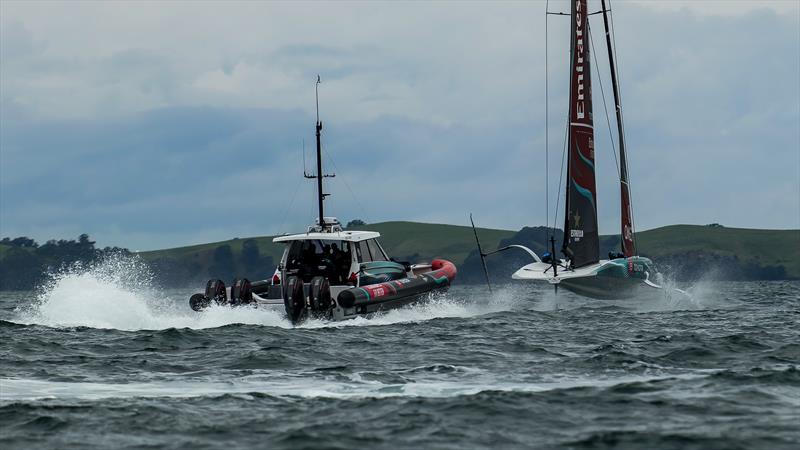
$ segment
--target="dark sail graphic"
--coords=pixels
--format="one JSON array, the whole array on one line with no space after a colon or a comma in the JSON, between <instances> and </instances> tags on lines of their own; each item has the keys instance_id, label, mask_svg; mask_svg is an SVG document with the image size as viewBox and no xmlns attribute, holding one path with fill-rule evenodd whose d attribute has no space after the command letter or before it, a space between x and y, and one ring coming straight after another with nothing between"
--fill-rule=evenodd
<instances>
[{"instance_id":1,"label":"dark sail graphic","mask_svg":"<svg viewBox=\"0 0 800 450\"><path fill-rule=\"evenodd\" d=\"M590 64L587 4L586 0L573 0L572 4L571 43L571 72L569 118L569 148L564 246L563 251L572 262L573 267L580 267L599 261L599 244L597 220L596 189L594 161L594 150Z\"/></svg>"},{"instance_id":2,"label":"dark sail graphic","mask_svg":"<svg viewBox=\"0 0 800 450\"><path fill-rule=\"evenodd\" d=\"M625 158L624 146L620 146L621 159L621 234L622 249L625 257L630 257L636 255L634 240L630 197L628 181L627 164Z\"/></svg>"}]
</instances>

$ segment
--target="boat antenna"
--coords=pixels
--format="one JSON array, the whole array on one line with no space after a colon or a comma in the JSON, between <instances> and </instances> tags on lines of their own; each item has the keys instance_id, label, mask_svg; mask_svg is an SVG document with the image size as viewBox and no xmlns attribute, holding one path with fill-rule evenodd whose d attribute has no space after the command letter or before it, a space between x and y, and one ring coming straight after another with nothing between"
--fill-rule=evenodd
<instances>
[{"instance_id":1,"label":"boat antenna","mask_svg":"<svg viewBox=\"0 0 800 450\"><path fill-rule=\"evenodd\" d=\"M316 108L316 148L317 170L316 175L311 175L304 172L304 178L316 178L317 182L318 204L319 217L318 220L320 229L324 231L325 227L323 202L325 198L330 195L323 192L323 178L336 176L333 174L324 174L322 170L321 137L322 123L319 117L319 103L318 88L321 83L322 82L319 74L315 86Z\"/></svg>"},{"instance_id":2,"label":"boat antenna","mask_svg":"<svg viewBox=\"0 0 800 450\"><path fill-rule=\"evenodd\" d=\"M487 285L489 289L490 294L492 293L492 289L488 272L487 266L485 260L486 254L483 253L474 222L472 213L470 213L470 219L476 242L481 261L482 266L484 273Z\"/></svg>"}]
</instances>

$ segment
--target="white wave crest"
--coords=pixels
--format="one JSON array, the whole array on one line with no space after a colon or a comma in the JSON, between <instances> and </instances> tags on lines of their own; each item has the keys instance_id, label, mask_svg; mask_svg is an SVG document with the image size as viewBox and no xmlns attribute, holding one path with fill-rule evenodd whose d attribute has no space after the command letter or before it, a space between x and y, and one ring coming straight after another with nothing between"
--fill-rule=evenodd
<instances>
[{"instance_id":1,"label":"white wave crest","mask_svg":"<svg viewBox=\"0 0 800 450\"><path fill-rule=\"evenodd\" d=\"M0 403L54 399L69 399L96 400L108 398L161 398L168 397L185 398L257 393L283 397L356 399L402 397L447 398L476 394L486 391L525 392L543 392L580 387L606 388L628 383L662 381L673 379L691 380L704 378L717 371L697 371L675 374L664 374L656 376L632 375L609 377L578 377L568 376L534 382L515 381L498 379L496 374L477 371L468 378L441 377L436 379L428 379L423 382L387 383L355 377L347 382L302 375L281 373L260 374L236 379L220 379L124 383L68 382L7 378L0 378L3 391L0 395Z\"/></svg>"},{"instance_id":2,"label":"white wave crest","mask_svg":"<svg viewBox=\"0 0 800 450\"><path fill-rule=\"evenodd\" d=\"M152 275L142 261L134 257L113 257L90 267L75 267L54 275L44 287L31 306L18 308L16 322L26 324L35 324L53 327L84 327L126 330L181 328L211 328L237 323L281 326L289 324L276 311L226 308L212 308L200 315L188 308L188 301L180 303L151 286Z\"/></svg>"},{"instance_id":3,"label":"white wave crest","mask_svg":"<svg viewBox=\"0 0 800 450\"><path fill-rule=\"evenodd\" d=\"M304 323L299 327L308 328L389 325L393 324L420 322L443 318L467 318L511 310L516 304L516 300L506 288L487 296L483 295L467 294L473 287L462 287L443 294L433 294L427 301L367 317L360 317L350 320L338 322L334 322L319 320L310 320ZM480 293L489 294L481 289Z\"/></svg>"},{"instance_id":4,"label":"white wave crest","mask_svg":"<svg viewBox=\"0 0 800 450\"><path fill-rule=\"evenodd\" d=\"M199 313L191 310L188 305L188 291L172 296L152 287L153 275L139 258L117 256L88 267L75 267L53 275L30 306L18 308L14 322L55 327L84 327L132 331L177 328L205 329L234 324L244 324L292 328L292 324L285 318L282 307L262 308L236 308L213 306ZM424 321L440 318L460 318L476 316L511 309L515 299L504 290L488 297L481 295L459 295L471 293L471 289L461 288L458 294L437 295L428 302L375 315L371 317L338 322L310 320L302 324L300 328L316 328L350 326L371 326Z\"/></svg>"}]
</instances>

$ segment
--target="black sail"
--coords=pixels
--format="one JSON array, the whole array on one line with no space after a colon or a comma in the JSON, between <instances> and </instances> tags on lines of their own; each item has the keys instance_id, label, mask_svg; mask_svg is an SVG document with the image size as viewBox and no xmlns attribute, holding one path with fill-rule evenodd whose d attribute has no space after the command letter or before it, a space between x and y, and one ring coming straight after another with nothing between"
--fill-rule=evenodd
<instances>
[{"instance_id":1,"label":"black sail","mask_svg":"<svg viewBox=\"0 0 800 450\"><path fill-rule=\"evenodd\" d=\"M571 15L571 71L569 117L569 151L567 171L565 233L563 251L574 267L581 267L599 261L599 241L597 221L597 203L594 158L594 147L590 66L588 17L586 0L573 0Z\"/></svg>"}]
</instances>

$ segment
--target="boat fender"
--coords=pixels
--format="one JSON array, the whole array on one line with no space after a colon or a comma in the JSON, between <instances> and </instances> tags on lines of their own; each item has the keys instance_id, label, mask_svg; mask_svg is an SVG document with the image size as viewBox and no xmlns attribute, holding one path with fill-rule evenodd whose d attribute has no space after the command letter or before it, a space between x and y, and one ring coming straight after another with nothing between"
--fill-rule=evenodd
<instances>
[{"instance_id":1,"label":"boat fender","mask_svg":"<svg viewBox=\"0 0 800 450\"><path fill-rule=\"evenodd\" d=\"M207 282L205 293L205 296L207 299L215 301L218 304L227 304L227 295L224 282L218 279L212 279Z\"/></svg>"},{"instance_id":2,"label":"boat fender","mask_svg":"<svg viewBox=\"0 0 800 450\"><path fill-rule=\"evenodd\" d=\"M203 294L197 293L190 297L189 302L191 309L195 311L201 311L206 308L210 305L210 299Z\"/></svg>"},{"instance_id":3,"label":"boat fender","mask_svg":"<svg viewBox=\"0 0 800 450\"><path fill-rule=\"evenodd\" d=\"M291 276L286 282L286 287L284 291L284 304L286 313L289 319L293 324L297 324L304 320L307 312L306 301L304 293L303 283L302 279L296 276Z\"/></svg>"},{"instance_id":4,"label":"boat fender","mask_svg":"<svg viewBox=\"0 0 800 450\"><path fill-rule=\"evenodd\" d=\"M236 278L231 285L231 303L234 305L246 305L253 302L253 295L251 283L247 278L240 279Z\"/></svg>"},{"instance_id":5,"label":"boat fender","mask_svg":"<svg viewBox=\"0 0 800 450\"><path fill-rule=\"evenodd\" d=\"M440 259L434 259L431 263L432 275L435 277L439 277L443 276L447 278L447 283L448 285L455 279L457 271L455 265L450 262L446 260Z\"/></svg>"},{"instance_id":6,"label":"boat fender","mask_svg":"<svg viewBox=\"0 0 800 450\"><path fill-rule=\"evenodd\" d=\"M382 283L366 285L347 289L339 293L337 299L338 305L344 308L361 307L366 305L401 299L426 294L435 290L447 289L455 278L457 273L456 267L449 261L437 259L431 262L430 271L422 273L416 276Z\"/></svg>"},{"instance_id":7,"label":"boat fender","mask_svg":"<svg viewBox=\"0 0 800 450\"><path fill-rule=\"evenodd\" d=\"M311 289L310 302L311 310L315 316L322 318L327 316L333 306L330 289L330 282L326 277L318 276L311 279Z\"/></svg>"}]
</instances>

